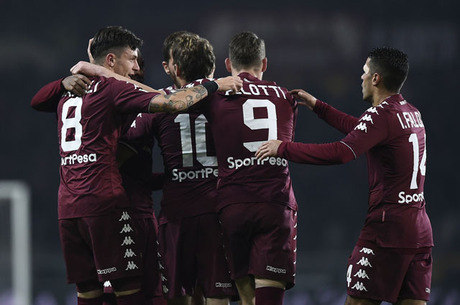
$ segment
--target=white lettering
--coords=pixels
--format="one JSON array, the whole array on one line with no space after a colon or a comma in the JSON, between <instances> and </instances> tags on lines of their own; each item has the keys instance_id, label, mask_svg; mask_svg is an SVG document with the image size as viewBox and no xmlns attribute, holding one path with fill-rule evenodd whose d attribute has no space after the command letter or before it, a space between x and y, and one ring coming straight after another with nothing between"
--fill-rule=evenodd
<instances>
[{"instance_id":1,"label":"white lettering","mask_svg":"<svg viewBox=\"0 0 460 305\"><path fill-rule=\"evenodd\" d=\"M90 162L92 163L97 161L97 155L94 153L90 154L86 154L82 155L73 154L66 157L61 157L61 166L72 165L76 163L81 164Z\"/></svg>"},{"instance_id":2,"label":"white lettering","mask_svg":"<svg viewBox=\"0 0 460 305\"><path fill-rule=\"evenodd\" d=\"M268 161L269 165L275 166L281 166L286 167L288 164L287 160L283 158L277 157L270 157L260 160L259 160L255 157L246 158L242 159L236 159L232 157L228 157L227 160L229 169L238 169L242 167L247 167L257 165L263 165Z\"/></svg>"},{"instance_id":3,"label":"white lettering","mask_svg":"<svg viewBox=\"0 0 460 305\"><path fill-rule=\"evenodd\" d=\"M287 273L286 269L278 268L271 266L267 265L266 268L266 270L271 272L278 273L286 274Z\"/></svg>"},{"instance_id":4,"label":"white lettering","mask_svg":"<svg viewBox=\"0 0 460 305\"><path fill-rule=\"evenodd\" d=\"M218 176L218 168L206 167L198 170L184 171L179 170L181 169L173 169L171 173L172 173L172 181L176 181L181 182L188 180L207 179L213 178L217 178Z\"/></svg>"},{"instance_id":5,"label":"white lettering","mask_svg":"<svg viewBox=\"0 0 460 305\"><path fill-rule=\"evenodd\" d=\"M405 203L407 204L420 202L424 201L424 194L423 192L410 195L411 194L407 194L403 191L401 191L398 195L400 199L399 198L398 203Z\"/></svg>"}]
</instances>

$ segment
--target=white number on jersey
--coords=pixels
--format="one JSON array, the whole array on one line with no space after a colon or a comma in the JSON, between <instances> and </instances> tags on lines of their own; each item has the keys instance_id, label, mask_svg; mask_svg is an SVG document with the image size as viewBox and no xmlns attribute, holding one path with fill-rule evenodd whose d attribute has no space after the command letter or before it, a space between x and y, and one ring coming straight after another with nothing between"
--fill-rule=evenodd
<instances>
[{"instance_id":1,"label":"white number on jersey","mask_svg":"<svg viewBox=\"0 0 460 305\"><path fill-rule=\"evenodd\" d=\"M347 286L350 287L350 284L352 280L352 277L351 279L353 265L350 264L347 270L346 278L347 282Z\"/></svg>"},{"instance_id":2,"label":"white number on jersey","mask_svg":"<svg viewBox=\"0 0 460 305\"><path fill-rule=\"evenodd\" d=\"M66 101L63 105L61 117L62 122L61 135L61 147L64 152L73 151L77 150L81 145L82 130L82 126L80 122L81 118L82 101L82 97L73 97ZM75 135L74 140L67 141L66 137L68 129L75 129ZM67 118L70 107L75 107L75 114L73 118Z\"/></svg>"},{"instance_id":3,"label":"white number on jersey","mask_svg":"<svg viewBox=\"0 0 460 305\"><path fill-rule=\"evenodd\" d=\"M251 130L268 129L268 139L260 141L247 142L243 143L244 147L251 152L256 152L259 147L268 140L277 139L277 120L276 107L270 100L264 99L259 100L255 99L248 99L243 105L243 116L244 124L250 128ZM254 119L254 108L266 108L267 112L267 118Z\"/></svg>"},{"instance_id":4,"label":"white number on jersey","mask_svg":"<svg viewBox=\"0 0 460 305\"><path fill-rule=\"evenodd\" d=\"M413 149L413 172L411 182L410 189L418 189L417 178L419 168L420 170L421 175L425 176L426 170L426 136L424 133L424 139L425 143L422 158L419 163L419 143L418 138L416 133L412 133L409 138L408 142L412 143Z\"/></svg>"},{"instance_id":5,"label":"white number on jersey","mask_svg":"<svg viewBox=\"0 0 460 305\"><path fill-rule=\"evenodd\" d=\"M195 123L195 145L196 157L199 163L205 166L217 166L217 160L216 156L207 156L206 134L206 130L205 128L207 121L203 114L202 114L196 118ZM191 130L191 122L190 115L185 113L177 115L174 122L180 124L180 130L182 151L183 163L183 167L193 167L193 150Z\"/></svg>"}]
</instances>

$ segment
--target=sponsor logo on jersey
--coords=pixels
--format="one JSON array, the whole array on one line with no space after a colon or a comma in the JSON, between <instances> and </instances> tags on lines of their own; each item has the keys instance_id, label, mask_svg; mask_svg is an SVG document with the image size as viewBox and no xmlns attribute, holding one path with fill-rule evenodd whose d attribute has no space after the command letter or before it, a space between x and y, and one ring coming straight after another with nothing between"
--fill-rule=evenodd
<instances>
[{"instance_id":1,"label":"sponsor logo on jersey","mask_svg":"<svg viewBox=\"0 0 460 305\"><path fill-rule=\"evenodd\" d=\"M136 256L134 252L131 248L127 248L129 249L126 249L125 253L124 258L132 258L130 257Z\"/></svg>"},{"instance_id":2,"label":"sponsor logo on jersey","mask_svg":"<svg viewBox=\"0 0 460 305\"><path fill-rule=\"evenodd\" d=\"M216 282L215 285L216 288L230 288L233 286L231 285L233 284L229 283Z\"/></svg>"},{"instance_id":3,"label":"sponsor logo on jersey","mask_svg":"<svg viewBox=\"0 0 460 305\"><path fill-rule=\"evenodd\" d=\"M411 194L407 194L403 191L401 191L398 195L400 199L399 198L398 203L405 203L407 204L420 202L424 201L424 194L423 192L410 195Z\"/></svg>"},{"instance_id":4,"label":"sponsor logo on jersey","mask_svg":"<svg viewBox=\"0 0 460 305\"><path fill-rule=\"evenodd\" d=\"M355 130L359 130L363 131L367 133L367 127L366 123L362 122L361 122L353 129Z\"/></svg>"},{"instance_id":5,"label":"sponsor logo on jersey","mask_svg":"<svg viewBox=\"0 0 460 305\"><path fill-rule=\"evenodd\" d=\"M364 247L358 252L362 253L375 255L372 249Z\"/></svg>"},{"instance_id":6,"label":"sponsor logo on jersey","mask_svg":"<svg viewBox=\"0 0 460 305\"><path fill-rule=\"evenodd\" d=\"M125 270L131 270L138 269L138 266L132 261L128 261L127 266Z\"/></svg>"},{"instance_id":7,"label":"sponsor logo on jersey","mask_svg":"<svg viewBox=\"0 0 460 305\"><path fill-rule=\"evenodd\" d=\"M124 211L123 213L122 211L122 214L119 220L120 221L125 221L130 219L130 217L128 213L129 212Z\"/></svg>"},{"instance_id":8,"label":"sponsor logo on jersey","mask_svg":"<svg viewBox=\"0 0 460 305\"><path fill-rule=\"evenodd\" d=\"M116 267L109 267L111 268L101 269L97 269L97 273L100 274L109 274L114 272L118 270L117 269Z\"/></svg>"},{"instance_id":9,"label":"sponsor logo on jersey","mask_svg":"<svg viewBox=\"0 0 460 305\"><path fill-rule=\"evenodd\" d=\"M358 281L359 282L356 282L354 286L353 285L352 289L355 289L359 291L367 291L366 287L362 284L364 283L362 283Z\"/></svg>"},{"instance_id":10,"label":"sponsor logo on jersey","mask_svg":"<svg viewBox=\"0 0 460 305\"><path fill-rule=\"evenodd\" d=\"M129 233L133 231L133 230L129 224L124 224L124 225L121 231L120 230L121 235L123 233Z\"/></svg>"},{"instance_id":11,"label":"sponsor logo on jersey","mask_svg":"<svg viewBox=\"0 0 460 305\"><path fill-rule=\"evenodd\" d=\"M61 157L61 166L69 165L73 165L76 163L80 164L87 163L92 163L97 161L97 155L94 153L90 154L85 154L83 155L73 154L66 157Z\"/></svg>"},{"instance_id":12,"label":"sponsor logo on jersey","mask_svg":"<svg viewBox=\"0 0 460 305\"><path fill-rule=\"evenodd\" d=\"M206 167L198 170L184 171L179 170L181 169L173 169L172 172L172 181L176 181L180 182L200 179L204 179L217 178L218 176L218 168Z\"/></svg>"},{"instance_id":13,"label":"sponsor logo on jersey","mask_svg":"<svg viewBox=\"0 0 460 305\"><path fill-rule=\"evenodd\" d=\"M130 245L135 244L134 240L130 237L132 236L126 236L123 241L121 245L122 246Z\"/></svg>"},{"instance_id":14,"label":"sponsor logo on jersey","mask_svg":"<svg viewBox=\"0 0 460 305\"><path fill-rule=\"evenodd\" d=\"M371 267L372 269L372 266L368 260L368 258L364 257L362 257L360 261L357 264L367 267Z\"/></svg>"},{"instance_id":15,"label":"sponsor logo on jersey","mask_svg":"<svg viewBox=\"0 0 460 305\"><path fill-rule=\"evenodd\" d=\"M281 166L286 167L288 164L287 160L283 158L277 157L268 157L261 160L260 160L255 157L240 159L236 159L232 157L228 157L227 160L229 169L238 169L242 167L247 167L257 165L264 165Z\"/></svg>"},{"instance_id":16,"label":"sponsor logo on jersey","mask_svg":"<svg viewBox=\"0 0 460 305\"><path fill-rule=\"evenodd\" d=\"M372 125L373 123L372 116L368 114L366 114L358 121L367 121L371 123Z\"/></svg>"},{"instance_id":17,"label":"sponsor logo on jersey","mask_svg":"<svg viewBox=\"0 0 460 305\"><path fill-rule=\"evenodd\" d=\"M272 272L276 273L285 274L287 273L286 269L278 268L268 265L266 266L266 270Z\"/></svg>"},{"instance_id":18,"label":"sponsor logo on jersey","mask_svg":"<svg viewBox=\"0 0 460 305\"><path fill-rule=\"evenodd\" d=\"M353 276L356 277L364 279L367 278L365 279L369 279L369 278L365 270L359 269L359 271Z\"/></svg>"}]
</instances>

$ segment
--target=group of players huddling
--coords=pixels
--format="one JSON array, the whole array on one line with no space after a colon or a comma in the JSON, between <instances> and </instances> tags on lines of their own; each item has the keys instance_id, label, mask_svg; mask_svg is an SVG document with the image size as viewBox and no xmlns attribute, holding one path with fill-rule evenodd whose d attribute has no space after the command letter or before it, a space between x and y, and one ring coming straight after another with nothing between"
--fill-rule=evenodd
<instances>
[{"instance_id":1,"label":"group of players huddling","mask_svg":"<svg viewBox=\"0 0 460 305\"><path fill-rule=\"evenodd\" d=\"M58 205L60 238L66 264L68 282L76 284L78 305L98 305L110 302L126 305L149 304L225 304L238 299L241 304L278 305L283 303L284 291L294 286L296 260L297 208L288 167L288 161L322 165L346 163L366 152L368 159L370 191L368 216L349 261L346 280L348 294L345 304L379 304L383 301L401 305L425 305L430 293L432 233L423 195L426 155L425 129L419 111L398 94L408 74L407 55L393 48L376 48L369 53L362 77L363 99L372 105L358 118L344 114L302 90L288 90L262 78L267 66L264 41L252 32L237 33L231 40L225 66L231 76L214 79L215 57L210 41L190 32L176 32L167 37L163 46L163 68L173 81L172 87L156 90L143 84L143 64L139 49L143 42L131 32L121 27L105 27L95 34L88 47L89 62L80 62L71 69L72 75L45 85L32 99L32 108L57 114L61 163ZM347 135L342 141L326 144L306 144L293 142L298 105L307 106L329 124ZM156 139L163 155L164 174L152 173L152 149ZM163 194L158 224L154 215L151 191L162 188ZM112 286L115 298L110 301L104 293L104 281Z\"/></svg>"}]
</instances>

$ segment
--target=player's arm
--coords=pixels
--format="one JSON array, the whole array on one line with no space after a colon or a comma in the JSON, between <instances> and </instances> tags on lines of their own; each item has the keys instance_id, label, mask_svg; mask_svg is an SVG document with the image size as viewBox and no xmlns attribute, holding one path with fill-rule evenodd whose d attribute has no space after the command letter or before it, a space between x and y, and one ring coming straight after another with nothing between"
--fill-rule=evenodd
<instances>
[{"instance_id":1,"label":"player's arm","mask_svg":"<svg viewBox=\"0 0 460 305\"><path fill-rule=\"evenodd\" d=\"M108 78L112 77L116 79L121 81L125 81L131 83L140 88L148 92L155 92L162 93L162 91L157 90L150 87L146 85L136 81L130 78L122 76L102 66L87 62L83 61L80 61L70 69L72 74L82 74L88 76L102 76Z\"/></svg>"},{"instance_id":2,"label":"player's arm","mask_svg":"<svg viewBox=\"0 0 460 305\"><path fill-rule=\"evenodd\" d=\"M60 98L65 91L69 91L78 96L84 95L91 82L86 76L77 74L78 75L72 75L65 78L54 81L46 85L39 90L34 96L31 101L31 106L35 109L40 111L51 112L55 112Z\"/></svg>"},{"instance_id":3,"label":"player's arm","mask_svg":"<svg viewBox=\"0 0 460 305\"><path fill-rule=\"evenodd\" d=\"M327 122L327 123L341 132L347 134L353 130L358 123L358 118L352 116L340 111L329 105L319 100L312 95L305 91L301 89L296 89L289 92L296 98L298 104L305 106L317 114L319 118L320 118Z\"/></svg>"},{"instance_id":4,"label":"player's arm","mask_svg":"<svg viewBox=\"0 0 460 305\"><path fill-rule=\"evenodd\" d=\"M239 77L231 76L218 79L214 81L205 82L201 85L196 86L184 89L181 89L169 94L161 94L156 96L151 100L149 108L150 112L173 112L182 111L187 109L201 100L217 91L225 92L228 91L236 92L240 90L242 86L242 81Z\"/></svg>"},{"instance_id":5,"label":"player's arm","mask_svg":"<svg viewBox=\"0 0 460 305\"><path fill-rule=\"evenodd\" d=\"M353 151L343 142L337 142L322 144L315 144L292 142L285 142L277 140L271 140L261 145L256 153L256 157L261 160L269 157L278 156L297 163L303 163L321 165L329 165L346 163L356 158Z\"/></svg>"},{"instance_id":6,"label":"player's arm","mask_svg":"<svg viewBox=\"0 0 460 305\"><path fill-rule=\"evenodd\" d=\"M262 159L273 156L278 156L294 162L322 165L342 164L357 158L368 150L382 142L388 137L389 129L387 119L382 115L376 115L372 117L372 123L367 121L361 121L358 126L340 141L323 144L316 144L289 142L284 142L277 140L271 140L261 145L256 153L257 159Z\"/></svg>"}]
</instances>

